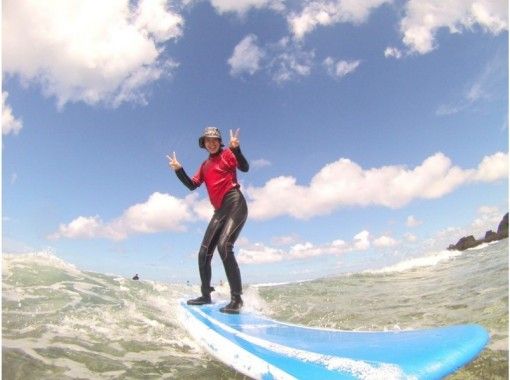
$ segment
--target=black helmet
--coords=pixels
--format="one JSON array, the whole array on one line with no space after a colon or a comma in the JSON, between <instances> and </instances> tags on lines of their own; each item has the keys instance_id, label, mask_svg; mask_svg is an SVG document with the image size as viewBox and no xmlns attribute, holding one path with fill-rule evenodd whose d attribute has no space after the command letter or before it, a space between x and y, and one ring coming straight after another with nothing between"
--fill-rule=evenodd
<instances>
[{"instance_id":1,"label":"black helmet","mask_svg":"<svg viewBox=\"0 0 510 380\"><path fill-rule=\"evenodd\" d=\"M199 144L200 148L205 148L205 142L204 142L206 137L215 138L219 139L220 143L220 146L223 146L222 141L221 135L219 129L215 127L206 127L202 135L199 139Z\"/></svg>"}]
</instances>

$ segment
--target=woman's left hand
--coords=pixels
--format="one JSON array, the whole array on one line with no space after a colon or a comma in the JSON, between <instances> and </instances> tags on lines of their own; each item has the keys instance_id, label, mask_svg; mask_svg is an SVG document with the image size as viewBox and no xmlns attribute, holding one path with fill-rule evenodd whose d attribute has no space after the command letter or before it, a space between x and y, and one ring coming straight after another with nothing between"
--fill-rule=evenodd
<instances>
[{"instance_id":1,"label":"woman's left hand","mask_svg":"<svg viewBox=\"0 0 510 380\"><path fill-rule=\"evenodd\" d=\"M238 148L240 144L239 141L239 135L240 129L238 128L234 133L231 129L230 132L230 142L229 147L232 148Z\"/></svg>"}]
</instances>

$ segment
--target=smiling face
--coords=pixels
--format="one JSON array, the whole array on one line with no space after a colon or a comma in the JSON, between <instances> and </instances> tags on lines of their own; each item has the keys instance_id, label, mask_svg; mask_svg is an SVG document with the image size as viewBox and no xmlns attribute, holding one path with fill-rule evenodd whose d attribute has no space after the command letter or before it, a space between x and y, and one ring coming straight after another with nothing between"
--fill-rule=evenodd
<instances>
[{"instance_id":1,"label":"smiling face","mask_svg":"<svg viewBox=\"0 0 510 380\"><path fill-rule=\"evenodd\" d=\"M220 148L220 141L218 138L206 137L205 136L204 143L205 147L208 151L210 154L214 154L218 152Z\"/></svg>"}]
</instances>

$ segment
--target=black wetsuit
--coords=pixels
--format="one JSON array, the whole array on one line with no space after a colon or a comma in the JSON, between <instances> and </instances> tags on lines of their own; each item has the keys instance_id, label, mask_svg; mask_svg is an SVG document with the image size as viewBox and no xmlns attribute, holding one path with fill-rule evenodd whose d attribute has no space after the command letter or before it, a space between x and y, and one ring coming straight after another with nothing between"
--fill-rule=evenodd
<instances>
[{"instance_id":1,"label":"black wetsuit","mask_svg":"<svg viewBox=\"0 0 510 380\"><path fill-rule=\"evenodd\" d=\"M247 218L248 213L246 201L240 190L237 181L232 181L232 188L225 193L222 199L220 208L216 208L205 233L198 255L198 260L201 283L202 294L209 295L213 289L211 286L211 262L215 248L217 248L222 260L227 278L230 287L231 295L242 295L242 285L239 267L234 255L233 248L235 242ZM186 186L192 191L200 185L197 174L192 180L181 167L176 172L177 176L185 186ZM232 149L236 160L234 166L230 167L230 171L234 170L234 179L236 167L240 170L246 172L249 168L248 162L244 157L239 149ZM200 173L207 185L208 178L208 174ZM217 155L211 155L206 162L216 159Z\"/></svg>"},{"instance_id":2,"label":"black wetsuit","mask_svg":"<svg viewBox=\"0 0 510 380\"><path fill-rule=\"evenodd\" d=\"M216 247L222 259L232 295L242 295L242 288L240 272L233 250L234 244L247 218L247 207L245 199L239 189L235 188L227 193L224 198L220 209L216 210L206 230L200 249L198 258L200 274L202 285L202 293L210 293L211 271L211 260Z\"/></svg>"}]
</instances>

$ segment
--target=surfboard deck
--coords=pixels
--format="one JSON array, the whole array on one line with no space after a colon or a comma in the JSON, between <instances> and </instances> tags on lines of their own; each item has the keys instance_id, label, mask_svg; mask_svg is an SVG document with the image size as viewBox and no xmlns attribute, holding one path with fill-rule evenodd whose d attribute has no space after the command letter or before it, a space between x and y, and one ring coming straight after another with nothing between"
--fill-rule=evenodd
<instances>
[{"instance_id":1,"label":"surfboard deck","mask_svg":"<svg viewBox=\"0 0 510 380\"><path fill-rule=\"evenodd\" d=\"M489 335L484 328L476 324L456 325L430 329L371 332L346 331L308 327L276 321L255 313L225 314L218 311L225 303L200 306L189 306L183 300L180 304L182 323L189 333L208 351L219 360L252 378L261 379L439 379L454 372L478 356L489 340Z\"/></svg>"}]
</instances>

